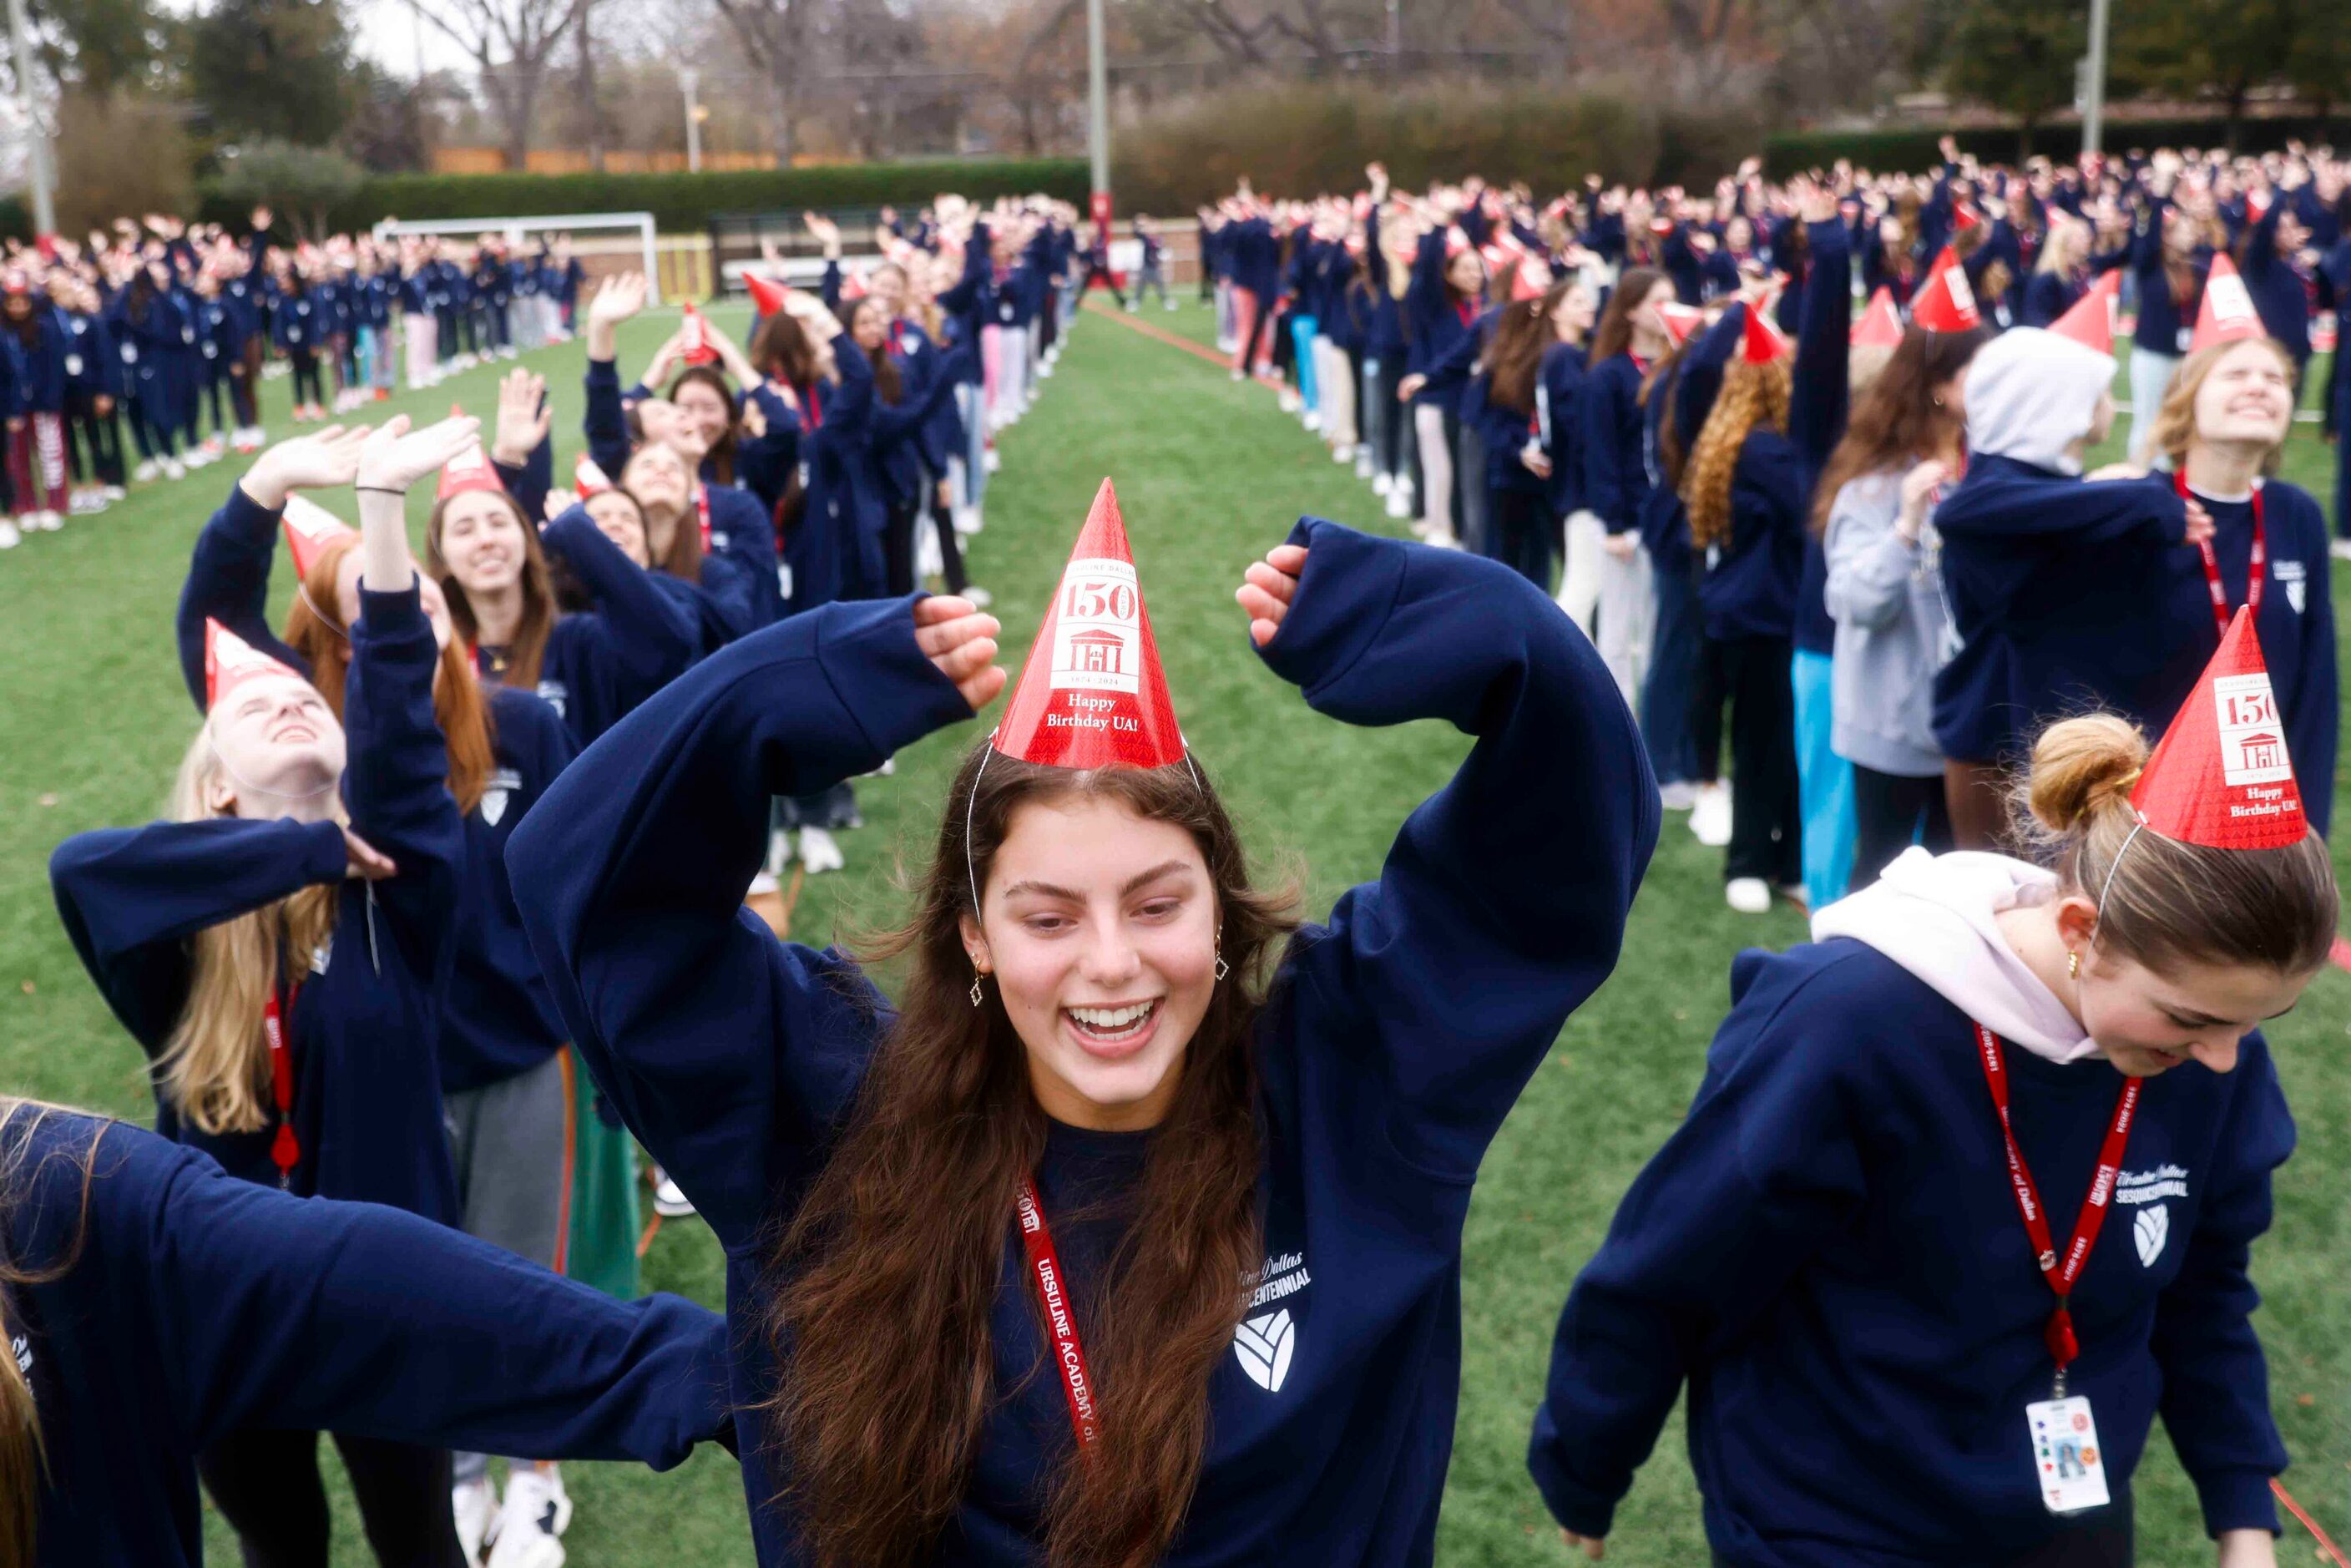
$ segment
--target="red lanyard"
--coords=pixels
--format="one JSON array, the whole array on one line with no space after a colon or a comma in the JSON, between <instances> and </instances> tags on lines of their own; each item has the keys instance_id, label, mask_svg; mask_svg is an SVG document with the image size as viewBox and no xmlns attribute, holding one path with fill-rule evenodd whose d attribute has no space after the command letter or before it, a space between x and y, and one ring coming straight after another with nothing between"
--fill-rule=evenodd
<instances>
[{"instance_id":1,"label":"red lanyard","mask_svg":"<svg viewBox=\"0 0 2351 1568\"><path fill-rule=\"evenodd\" d=\"M2011 1124L2009 1082L2000 1040L1980 1023L1974 1025L1982 1067L2001 1126L2014 1196L2043 1275L2056 1296L2057 1305L2045 1330L2045 1340L2057 1366L2056 1397L2064 1397L2065 1369L2080 1353L2069 1310L2070 1295L2085 1268L2107 1216L2142 1085L2140 1078L2126 1077L2089 1190L2063 1257L2059 1257L2043 1204Z\"/></svg>"},{"instance_id":2,"label":"red lanyard","mask_svg":"<svg viewBox=\"0 0 2351 1568\"><path fill-rule=\"evenodd\" d=\"M712 536L711 513L707 485L697 481L695 495L695 503L698 514L701 547L705 553L710 552Z\"/></svg>"},{"instance_id":3,"label":"red lanyard","mask_svg":"<svg viewBox=\"0 0 2351 1568\"><path fill-rule=\"evenodd\" d=\"M2246 606L2258 617L2263 596L2266 558L2263 486L2256 479L2251 494L2252 529ZM2217 629L2225 640L2231 616L2213 543L2208 538L2198 546L2210 589ZM2191 498L2183 469L2174 472L2175 489L2184 503Z\"/></svg>"},{"instance_id":4,"label":"red lanyard","mask_svg":"<svg viewBox=\"0 0 2351 1568\"><path fill-rule=\"evenodd\" d=\"M287 989L282 1006L275 985L266 998L264 1019L265 1033L270 1061L274 1100L278 1115L278 1125L271 1151L273 1162L278 1167L280 1189L290 1188L291 1175L300 1157L299 1143L290 1124L294 1088L290 1045L285 1020L291 1016L301 988L298 983Z\"/></svg>"},{"instance_id":5,"label":"red lanyard","mask_svg":"<svg viewBox=\"0 0 2351 1568\"><path fill-rule=\"evenodd\" d=\"M1092 1384L1066 1292L1064 1277L1032 1180L1024 1176L1018 1200L1018 1215L1029 1260L1042 1301L1079 1447L1090 1446L1097 1435L1097 1416Z\"/></svg>"},{"instance_id":6,"label":"red lanyard","mask_svg":"<svg viewBox=\"0 0 2351 1568\"><path fill-rule=\"evenodd\" d=\"M807 407L806 426L810 430L820 428L822 422L822 412L818 382L812 379L804 398Z\"/></svg>"}]
</instances>

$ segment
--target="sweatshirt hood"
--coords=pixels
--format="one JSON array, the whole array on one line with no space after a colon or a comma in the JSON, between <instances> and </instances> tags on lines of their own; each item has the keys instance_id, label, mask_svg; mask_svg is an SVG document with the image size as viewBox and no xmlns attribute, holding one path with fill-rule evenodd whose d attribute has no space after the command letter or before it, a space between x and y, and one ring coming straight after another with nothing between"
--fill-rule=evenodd
<instances>
[{"instance_id":1,"label":"sweatshirt hood","mask_svg":"<svg viewBox=\"0 0 2351 1568\"><path fill-rule=\"evenodd\" d=\"M2088 434L2100 395L2109 388L2116 370L2114 360L2070 339L2043 329L2017 328L1993 338L1970 362L1965 392L1967 433L1970 453L2010 458L2046 470L2072 475L2082 473L2081 460L2067 448Z\"/></svg>"},{"instance_id":2,"label":"sweatshirt hood","mask_svg":"<svg viewBox=\"0 0 2351 1568\"><path fill-rule=\"evenodd\" d=\"M2009 946L1995 920L2003 910L2046 902L2057 889L2054 873L2024 862L1992 853L1960 852L1936 856L1915 845L1888 865L1876 883L1815 913L1811 923L1814 940L1850 936L1877 950L2001 1038L2049 1061L2064 1064L2102 1055L2062 1002Z\"/></svg>"}]
</instances>

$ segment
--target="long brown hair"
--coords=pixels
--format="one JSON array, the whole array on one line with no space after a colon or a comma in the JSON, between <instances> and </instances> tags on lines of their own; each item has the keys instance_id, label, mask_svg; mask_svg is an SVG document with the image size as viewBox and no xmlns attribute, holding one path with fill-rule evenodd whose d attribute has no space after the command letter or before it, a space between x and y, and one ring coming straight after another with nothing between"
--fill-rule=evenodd
<instances>
[{"instance_id":1,"label":"long brown hair","mask_svg":"<svg viewBox=\"0 0 2351 1568\"><path fill-rule=\"evenodd\" d=\"M1721 389L1691 449L1681 486L1693 547L1700 551L1729 539L1732 525L1730 498L1736 464L1749 434L1758 427L1785 433L1792 376L1786 354L1758 365L1735 353L1725 371Z\"/></svg>"},{"instance_id":2,"label":"long brown hair","mask_svg":"<svg viewBox=\"0 0 2351 1568\"><path fill-rule=\"evenodd\" d=\"M1963 440L1963 421L1958 409L1944 406L1934 392L1961 372L1991 334L1983 328L1956 332L1931 332L1911 325L1877 375L1854 402L1844 434L1825 465L1814 494L1813 525L1823 530L1837 494L1854 479L1902 468L1931 456Z\"/></svg>"},{"instance_id":3,"label":"long brown hair","mask_svg":"<svg viewBox=\"0 0 2351 1568\"><path fill-rule=\"evenodd\" d=\"M1187 768L1068 771L991 755L984 742L961 765L914 916L870 953L912 959L900 1014L874 1057L844 1130L769 1258L766 1334L787 1369L770 1403L791 1500L815 1563L829 1568L925 1561L962 1498L986 1422L998 1396L990 1315L999 1297L1018 1188L1043 1149L1048 1124L1030 1090L1024 1048L992 986L976 1009L961 926L1020 805L1075 797L1106 800L1192 834L1217 897L1221 952L1232 966L1185 1052L1173 1108L1154 1134L1140 1186L1120 1200L1133 1219L1096 1300L1074 1302L1105 1420L1081 1459L1066 1452L1045 1503L1050 1568L1144 1568L1163 1556L1186 1515L1207 1438L1207 1385L1230 1341L1261 1259L1254 1035L1267 961L1292 925L1289 896L1253 889L1237 832L1215 793Z\"/></svg>"},{"instance_id":4,"label":"long brown hair","mask_svg":"<svg viewBox=\"0 0 2351 1568\"><path fill-rule=\"evenodd\" d=\"M749 360L762 375L787 382L798 392L803 391L817 374L819 361L814 348L798 319L780 310L765 318L750 346Z\"/></svg>"},{"instance_id":5,"label":"long brown hair","mask_svg":"<svg viewBox=\"0 0 2351 1568\"><path fill-rule=\"evenodd\" d=\"M693 499L693 486L701 483L690 464L669 448L685 474L689 488L687 503L672 525L668 548L657 553L650 513L635 490L628 486L627 474L639 456L657 444L647 443L639 444L619 476L612 476L622 488L629 488L632 500L636 500L646 537L646 549L652 568L689 583L699 584L704 556L697 507Z\"/></svg>"},{"instance_id":6,"label":"long brown hair","mask_svg":"<svg viewBox=\"0 0 2351 1568\"><path fill-rule=\"evenodd\" d=\"M1588 361L1594 368L1620 353L1628 352L1633 335L1632 317L1658 283L1667 280L1662 269L1638 266L1622 273L1595 329Z\"/></svg>"},{"instance_id":7,"label":"long brown hair","mask_svg":"<svg viewBox=\"0 0 2351 1568\"><path fill-rule=\"evenodd\" d=\"M900 401L904 390L902 377L889 352L890 337L885 318L883 333L880 341L871 350L860 350L866 355L875 383L875 395L882 403L894 405ZM856 316L867 308L880 312L879 302L869 297L852 306L850 320L845 325L853 332Z\"/></svg>"},{"instance_id":8,"label":"long brown hair","mask_svg":"<svg viewBox=\"0 0 2351 1568\"><path fill-rule=\"evenodd\" d=\"M28 1379L11 1344L0 1343L0 1568L30 1568L36 1560L38 1502L47 1470L40 1416ZM15 1248L0 1248L0 1285L20 1287L55 1281L73 1270L86 1240L99 1144L110 1123L96 1116L88 1142L72 1150L50 1150L41 1160L71 1159L78 1167L81 1203L68 1242L55 1261L37 1269L15 1261ZM9 1213L40 1178L39 1167L27 1168L39 1126L51 1113L87 1114L14 1096L0 1095L0 1128L5 1128L7 1148L0 1157L0 1208ZM20 1326L13 1317L0 1321L0 1341L13 1341Z\"/></svg>"},{"instance_id":9,"label":"long brown hair","mask_svg":"<svg viewBox=\"0 0 2351 1568\"><path fill-rule=\"evenodd\" d=\"M435 718L444 734L450 767L446 781L461 815L471 812L485 793L495 762L493 717L459 639L454 638L441 649L434 688ZM321 549L302 580L286 626L285 641L310 664L310 679L339 719L342 718L350 643L339 604L339 569L343 557L358 544L356 538L335 539Z\"/></svg>"},{"instance_id":10,"label":"long brown hair","mask_svg":"<svg viewBox=\"0 0 2351 1568\"><path fill-rule=\"evenodd\" d=\"M730 382L715 365L688 365L672 381L665 400L674 405L678 391L689 384L698 384L711 389L728 411L726 430L705 454L716 483L732 486L735 481L736 457L741 422L740 407Z\"/></svg>"},{"instance_id":11,"label":"long brown hair","mask_svg":"<svg viewBox=\"0 0 2351 1568\"><path fill-rule=\"evenodd\" d=\"M524 542L519 584L523 609L512 641L507 650L506 683L525 691L536 688L546 647L559 609L548 560L541 548L538 531L510 496L498 495L513 516ZM479 644L479 624L465 591L441 554L442 530L448 500L437 501L429 517L426 530L425 568L438 581L455 629L467 646Z\"/></svg>"},{"instance_id":12,"label":"long brown hair","mask_svg":"<svg viewBox=\"0 0 2351 1568\"><path fill-rule=\"evenodd\" d=\"M1535 411L1535 389L1541 361L1548 348L1558 340L1550 316L1577 280L1572 278L1555 285L1536 300L1511 304L1504 308L1482 358L1489 375L1489 398L1492 404L1531 416Z\"/></svg>"},{"instance_id":13,"label":"long brown hair","mask_svg":"<svg viewBox=\"0 0 2351 1568\"><path fill-rule=\"evenodd\" d=\"M2059 722L2043 730L2033 744L2029 773L2013 787L2014 817L2030 847L2056 870L2067 890L2095 891L2101 905L2095 941L2148 967L2187 962L2264 966L2282 975L2311 974L2327 961L2338 922L2339 898L2328 849L2314 831L2293 845L2254 851L2205 847L2142 831L2129 796L2148 758L2147 739L2129 720L2099 712Z\"/></svg>"}]
</instances>

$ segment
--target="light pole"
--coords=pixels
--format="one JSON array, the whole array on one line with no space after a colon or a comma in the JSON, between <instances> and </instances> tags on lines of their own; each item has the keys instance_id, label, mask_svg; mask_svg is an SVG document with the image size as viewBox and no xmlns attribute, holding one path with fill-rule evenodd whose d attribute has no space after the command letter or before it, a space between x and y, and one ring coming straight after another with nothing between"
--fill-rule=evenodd
<instances>
[{"instance_id":1,"label":"light pole","mask_svg":"<svg viewBox=\"0 0 2351 1568\"><path fill-rule=\"evenodd\" d=\"M48 133L39 108L36 86L31 37L26 0L7 0L20 105L25 117L30 154L28 170L37 234L44 235L54 234L56 226L53 193L55 178Z\"/></svg>"},{"instance_id":2,"label":"light pole","mask_svg":"<svg viewBox=\"0 0 2351 1568\"><path fill-rule=\"evenodd\" d=\"M685 109L688 171L696 173L701 170L701 137L700 125L703 112L696 99L698 72L693 68L681 68L679 74ZM22 4L24 0L11 0L15 4Z\"/></svg>"},{"instance_id":3,"label":"light pole","mask_svg":"<svg viewBox=\"0 0 2351 1568\"><path fill-rule=\"evenodd\" d=\"M1087 0L1089 99L1089 144L1091 162L1092 214L1096 225L1098 239L1107 244L1113 210L1109 162L1109 141L1103 0Z\"/></svg>"},{"instance_id":4,"label":"light pole","mask_svg":"<svg viewBox=\"0 0 2351 1568\"><path fill-rule=\"evenodd\" d=\"M2110 0L2092 0L2091 7L2083 121L2083 150L2087 153L2102 152Z\"/></svg>"}]
</instances>

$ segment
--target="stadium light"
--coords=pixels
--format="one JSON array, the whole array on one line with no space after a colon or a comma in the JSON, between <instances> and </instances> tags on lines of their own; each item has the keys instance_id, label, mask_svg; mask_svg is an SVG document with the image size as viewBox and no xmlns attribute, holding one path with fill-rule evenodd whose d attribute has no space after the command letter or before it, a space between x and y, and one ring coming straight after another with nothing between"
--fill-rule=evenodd
<instances>
[{"instance_id":1,"label":"stadium light","mask_svg":"<svg viewBox=\"0 0 2351 1568\"><path fill-rule=\"evenodd\" d=\"M680 68L679 75L685 103L688 169L690 172L698 172L701 168L701 122L704 116L695 98L699 74L693 68ZM23 0L13 0L20 5Z\"/></svg>"},{"instance_id":2,"label":"stadium light","mask_svg":"<svg viewBox=\"0 0 2351 1568\"><path fill-rule=\"evenodd\" d=\"M1110 177L1103 0L1087 0L1092 212L1097 229L1097 239L1107 242L1113 211Z\"/></svg>"}]
</instances>

